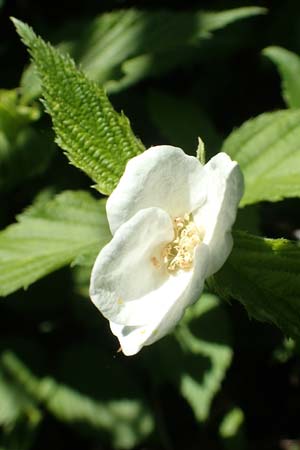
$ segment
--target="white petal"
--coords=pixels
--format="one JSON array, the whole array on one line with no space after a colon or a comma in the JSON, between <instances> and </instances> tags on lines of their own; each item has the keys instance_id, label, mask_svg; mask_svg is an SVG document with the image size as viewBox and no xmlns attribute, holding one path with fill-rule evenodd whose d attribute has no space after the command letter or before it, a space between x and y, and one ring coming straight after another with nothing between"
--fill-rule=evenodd
<instances>
[{"instance_id":1,"label":"white petal","mask_svg":"<svg viewBox=\"0 0 300 450\"><path fill-rule=\"evenodd\" d=\"M91 299L106 318L116 323L128 326L135 326L146 325L152 322L154 317L157 321L185 294L193 276L193 270L187 271L179 271L174 275L170 275L161 259L161 253L166 244L170 242L174 236L173 226L168 214L158 208L150 208L140 211L131 219L120 227L111 241L100 253L97 258L92 271L90 290ZM153 265L153 258L157 259ZM161 267L157 267L157 262Z\"/></svg>"},{"instance_id":2,"label":"white petal","mask_svg":"<svg viewBox=\"0 0 300 450\"><path fill-rule=\"evenodd\" d=\"M237 208L243 194L244 186L242 173L237 163L231 160L227 154L223 153L219 153L210 160L204 167L206 175L207 195L205 204L193 213L194 219L198 227L203 227L205 231L204 242L209 248L210 255L209 262L209 266L207 270L207 277L218 271L222 266L231 252L233 243L231 233L231 229L236 217Z\"/></svg>"},{"instance_id":3,"label":"white petal","mask_svg":"<svg viewBox=\"0 0 300 450\"><path fill-rule=\"evenodd\" d=\"M120 324L131 326L142 325L148 322L152 310L160 306L161 298L165 290L169 275L161 260L162 249L173 239L174 233L172 221L166 212L158 208L148 208L140 211L128 221L120 227L108 245L103 248L97 258L92 271L90 289L91 299L106 318Z\"/></svg>"},{"instance_id":4,"label":"white petal","mask_svg":"<svg viewBox=\"0 0 300 450\"><path fill-rule=\"evenodd\" d=\"M118 185L107 201L107 214L110 227L113 234L125 222L129 220L135 213L141 209L152 207L159 207L168 212L173 218L190 212L200 206L205 201L204 169L197 158L187 155L179 148L168 146L157 146L147 150L142 154L132 159L128 162L124 173Z\"/></svg>"},{"instance_id":5,"label":"white petal","mask_svg":"<svg viewBox=\"0 0 300 450\"><path fill-rule=\"evenodd\" d=\"M153 343L172 331L184 313L186 307L198 300L202 292L206 273L208 250L206 246L203 244L197 247L195 253L195 261L193 269L188 272L180 271L174 276L170 276L170 284L178 285L180 284L185 285L185 289L181 293L181 295L176 294L176 289L172 289L167 297L160 299L161 303L160 307L154 309L149 317L148 323L143 326L132 326L122 325L110 322L111 331L116 335L119 340L123 353L128 356L133 355L140 351L142 347Z\"/></svg>"}]
</instances>

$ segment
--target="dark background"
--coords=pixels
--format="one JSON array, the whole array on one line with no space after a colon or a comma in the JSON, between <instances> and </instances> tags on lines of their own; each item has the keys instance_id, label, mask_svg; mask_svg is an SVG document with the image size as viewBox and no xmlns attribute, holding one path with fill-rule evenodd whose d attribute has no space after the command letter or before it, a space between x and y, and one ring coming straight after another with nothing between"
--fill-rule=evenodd
<instances>
[{"instance_id":1,"label":"dark background","mask_svg":"<svg viewBox=\"0 0 300 450\"><path fill-rule=\"evenodd\" d=\"M171 95L192 99L199 104L214 125L221 139L249 118L265 112L285 108L281 95L280 79L274 66L260 53L268 45L279 45L300 54L300 3L296 1L202 1L91 1L21 1L5 0L0 13L0 89L11 89L18 86L22 70L28 62L28 56L8 17L14 16L29 23L39 34L55 43L64 32L66 25L74 21L80 24L103 12L121 8L168 9L182 11L198 9L219 10L248 5L268 7L268 14L237 22L217 32L212 47L206 50L201 59L186 67L181 67L159 78L146 79L128 90L110 98L115 106L125 111L135 131L146 145L161 143L162 137L149 115L146 99L153 88ZM300 381L300 364L296 351L281 360L273 356L281 344L284 336L274 327L249 320L245 311L238 303L225 304L232 325L234 348L233 362L219 391L214 400L209 420L202 424L197 423L190 408L171 384L165 382L158 390L151 404L159 404L159 415L163 417L164 428L161 432L158 425L154 434L137 448L141 450L176 449L202 449L296 450L300 448ZM65 269L45 278L25 292L19 292L0 301L0 322L1 348L12 348L21 355L26 354L31 365L40 375L57 374L57 365L64 359L64 349L92 345L108 349L108 373L112 358L116 358L137 375L144 392L148 393L151 382L149 375L142 367L140 356L130 360L116 353L116 343L108 333L106 324L95 313L93 307L84 307L84 317L81 303L74 296L70 271ZM89 188L90 180L67 164L59 149L45 173L0 195L1 214L0 223L3 227L14 221L15 215L28 205L40 190L50 185L59 191L65 189ZM54 418L46 410L44 420L32 438L32 443L26 444L21 440L18 444L3 443L5 450L22 450L26 448L49 450L99 450L111 448L109 443L79 431ZM259 232L270 237L294 238L294 231L299 225L299 202L291 200L273 205L263 204L258 209ZM243 438L240 444L221 441L217 432L220 421L228 409L237 404L244 412ZM86 366L78 349L79 367L97 373L98 366L92 359ZM42 123L45 128L50 128L50 119L44 116ZM51 323L50 331L44 332L41 325Z\"/></svg>"}]
</instances>

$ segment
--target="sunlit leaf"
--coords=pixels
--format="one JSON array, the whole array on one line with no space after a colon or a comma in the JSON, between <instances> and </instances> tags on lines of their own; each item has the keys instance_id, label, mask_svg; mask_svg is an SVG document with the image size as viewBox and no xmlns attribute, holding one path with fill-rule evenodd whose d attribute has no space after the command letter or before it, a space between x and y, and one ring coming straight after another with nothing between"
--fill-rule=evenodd
<instances>
[{"instance_id":1,"label":"sunlit leaf","mask_svg":"<svg viewBox=\"0 0 300 450\"><path fill-rule=\"evenodd\" d=\"M18 223L11 225L0 233L0 295L6 295L22 287L26 287L40 278L57 269L75 261L79 262L84 255L97 252L110 238L105 211L105 204L103 200L98 201L92 198L88 193L79 191L75 192L69 191L61 194L49 201L40 200L18 217Z\"/></svg>"},{"instance_id":2,"label":"sunlit leaf","mask_svg":"<svg viewBox=\"0 0 300 450\"><path fill-rule=\"evenodd\" d=\"M246 122L239 128L233 131L225 141L222 150L227 153L240 164L245 180L245 192L241 202L241 206L262 201L277 201L287 197L300 197L300 110L286 110L263 114Z\"/></svg>"},{"instance_id":3,"label":"sunlit leaf","mask_svg":"<svg viewBox=\"0 0 300 450\"><path fill-rule=\"evenodd\" d=\"M234 232L235 245L231 255L221 270L213 276L211 286L220 296L237 299L245 306L250 316L262 321L266 321L277 325L288 336L300 338L300 247L298 243L293 242L282 239L265 239L242 233Z\"/></svg>"},{"instance_id":4,"label":"sunlit leaf","mask_svg":"<svg viewBox=\"0 0 300 450\"><path fill-rule=\"evenodd\" d=\"M293 108L300 108L300 57L296 54L285 49L281 47L274 46L270 46L263 50L263 55L267 56L277 67L282 80L282 86L283 96L288 107Z\"/></svg>"},{"instance_id":5,"label":"sunlit leaf","mask_svg":"<svg viewBox=\"0 0 300 450\"><path fill-rule=\"evenodd\" d=\"M15 26L23 41L28 47L38 72L42 85L42 91L47 110L51 115L58 145L65 150L68 157L73 164L88 174L96 183L98 189L105 194L110 194L118 182L129 159L143 151L143 145L133 134L128 119L122 114L118 114L113 108L106 95L105 91L87 78L83 73L76 68L72 59L38 37L28 25L14 19Z\"/></svg>"}]
</instances>

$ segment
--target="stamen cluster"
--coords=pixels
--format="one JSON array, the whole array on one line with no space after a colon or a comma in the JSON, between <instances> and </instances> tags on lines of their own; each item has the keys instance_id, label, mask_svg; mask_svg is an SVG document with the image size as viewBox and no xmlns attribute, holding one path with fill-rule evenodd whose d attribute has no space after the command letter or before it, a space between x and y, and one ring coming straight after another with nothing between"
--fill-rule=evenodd
<instances>
[{"instance_id":1,"label":"stamen cluster","mask_svg":"<svg viewBox=\"0 0 300 450\"><path fill-rule=\"evenodd\" d=\"M187 270L191 269L194 259L194 248L201 242L203 237L189 214L186 214L182 217L177 217L173 220L175 236L175 239L164 248L162 254L163 260L166 265L169 272L173 272L180 269Z\"/></svg>"}]
</instances>

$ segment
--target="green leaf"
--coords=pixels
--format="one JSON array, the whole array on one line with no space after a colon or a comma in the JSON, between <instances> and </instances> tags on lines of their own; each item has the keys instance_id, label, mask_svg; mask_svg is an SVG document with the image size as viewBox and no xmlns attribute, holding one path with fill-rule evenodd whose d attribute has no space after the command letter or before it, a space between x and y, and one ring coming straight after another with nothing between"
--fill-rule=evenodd
<instances>
[{"instance_id":1,"label":"green leaf","mask_svg":"<svg viewBox=\"0 0 300 450\"><path fill-rule=\"evenodd\" d=\"M246 122L238 129L233 131L225 141L222 150L227 153L240 164L245 180L245 192L241 202L242 206L263 201L277 201L287 197L300 197L300 110L286 110L263 114Z\"/></svg>"},{"instance_id":2,"label":"green leaf","mask_svg":"<svg viewBox=\"0 0 300 450\"><path fill-rule=\"evenodd\" d=\"M54 145L49 138L49 133L41 133L34 124L40 116L40 109L35 105L28 107L24 105L20 104L17 89L13 90L0 90L0 190L5 191L14 187L26 179L41 173L47 168L54 151Z\"/></svg>"},{"instance_id":3,"label":"green leaf","mask_svg":"<svg viewBox=\"0 0 300 450\"><path fill-rule=\"evenodd\" d=\"M189 99L172 96L156 90L150 90L147 99L151 119L162 135L172 145L178 146L184 149L188 154L195 155L198 142L198 135L204 141L210 155L216 153L219 149L221 144L221 140L214 125L197 103Z\"/></svg>"},{"instance_id":4,"label":"green leaf","mask_svg":"<svg viewBox=\"0 0 300 450\"><path fill-rule=\"evenodd\" d=\"M33 64L31 64L23 71L20 83L20 89L19 87L21 97L20 102L25 105L40 97L42 94L41 83L38 75Z\"/></svg>"},{"instance_id":5,"label":"green leaf","mask_svg":"<svg viewBox=\"0 0 300 450\"><path fill-rule=\"evenodd\" d=\"M262 53L266 56L276 65L282 80L282 87L283 97L288 107L293 108L300 108L300 57L296 54L281 47L271 46L264 49Z\"/></svg>"},{"instance_id":6,"label":"green leaf","mask_svg":"<svg viewBox=\"0 0 300 450\"><path fill-rule=\"evenodd\" d=\"M0 425L1 429L0 438L0 448L4 447L5 449L10 450L18 449L23 450L29 450L31 447L33 435L42 418L42 415L36 403L6 372L3 366L0 358Z\"/></svg>"},{"instance_id":7,"label":"green leaf","mask_svg":"<svg viewBox=\"0 0 300 450\"><path fill-rule=\"evenodd\" d=\"M27 394L25 394L19 386L9 380L3 371L0 364L0 396L1 400L0 407L0 425L8 429L14 427L18 420L24 418L35 423L39 422L40 418L40 414L34 403Z\"/></svg>"},{"instance_id":8,"label":"green leaf","mask_svg":"<svg viewBox=\"0 0 300 450\"><path fill-rule=\"evenodd\" d=\"M16 89L8 90L0 89L0 127L5 130L10 137L21 127L27 125L36 120L40 117L40 112L39 108L35 105L29 107L18 103L18 93Z\"/></svg>"},{"instance_id":9,"label":"green leaf","mask_svg":"<svg viewBox=\"0 0 300 450\"><path fill-rule=\"evenodd\" d=\"M117 62L119 66L119 73L116 78L106 83L105 87L111 92L118 92L148 76L158 76L171 70L180 65L186 65L195 60L195 55L199 56L199 48L202 42L212 37L213 32L241 19L265 13L266 9L258 7L245 7L222 11L215 11L175 12L162 10L153 12L132 10L128 12L118 12L122 17L125 26L122 31L119 24L110 32L114 39L108 38L106 42L113 42L112 47L103 47L108 56L115 55L120 58ZM103 60L99 63L106 68L110 63L107 56L106 66Z\"/></svg>"},{"instance_id":10,"label":"green leaf","mask_svg":"<svg viewBox=\"0 0 300 450\"><path fill-rule=\"evenodd\" d=\"M69 52L89 78L104 86L108 92L118 92L146 77L160 75L179 65L186 64L193 61L196 53L198 58L200 44L213 36L213 32L239 20L266 13L265 8L255 7L243 7L224 11L201 11L179 12L168 10L145 11L137 9L114 10L100 15L83 26L81 21L76 28L76 34L75 40L67 36ZM30 69L25 72L22 82L24 99L31 99L38 95L39 89L37 80ZM78 29L84 30L78 35Z\"/></svg>"},{"instance_id":11,"label":"green leaf","mask_svg":"<svg viewBox=\"0 0 300 450\"><path fill-rule=\"evenodd\" d=\"M187 310L182 322L178 328L176 335L184 352L187 363L184 367L181 379L180 388L182 395L187 399L199 421L205 421L209 415L211 402L220 388L221 383L231 362L233 354L231 347L231 336L228 318L218 298L209 294L203 294L197 303ZM206 359L208 364L204 374L201 370L201 362L198 366L197 357L201 360L201 357Z\"/></svg>"},{"instance_id":12,"label":"green leaf","mask_svg":"<svg viewBox=\"0 0 300 450\"><path fill-rule=\"evenodd\" d=\"M66 192L57 196L52 200L48 201L40 200L17 218L19 223L11 225L0 233L0 295L4 296L22 287L26 287L40 278L59 268L72 263L76 259L80 262L79 256L98 250L110 239L110 235L105 212L105 204L103 200L97 201L85 192Z\"/></svg>"},{"instance_id":13,"label":"green leaf","mask_svg":"<svg viewBox=\"0 0 300 450\"><path fill-rule=\"evenodd\" d=\"M272 323L278 326L285 335L296 338L300 338L300 247L298 243L293 242L282 239L265 239L242 233L234 232L234 248L229 258L221 270L209 280L210 287L221 296L239 300L246 308L250 316L258 320Z\"/></svg>"},{"instance_id":14,"label":"green leaf","mask_svg":"<svg viewBox=\"0 0 300 450\"><path fill-rule=\"evenodd\" d=\"M231 338L231 331L226 311L217 297L210 294L203 294L197 303L188 308L176 331L174 336L162 340L146 352L144 356L147 366L150 370L154 379L158 384L169 381L176 385L183 397L187 400L194 412L196 418L202 422L208 418L212 401L219 388L232 359ZM156 361L160 361L158 366Z\"/></svg>"},{"instance_id":15,"label":"green leaf","mask_svg":"<svg viewBox=\"0 0 300 450\"><path fill-rule=\"evenodd\" d=\"M114 110L103 89L88 79L81 71L77 70L72 59L38 37L29 26L13 18L17 30L23 41L28 47L35 64L42 83L42 91L47 110L52 117L56 138L58 145L65 150L68 157L73 164L88 174L96 183L99 190L105 194L110 194L119 181L128 160L143 151L143 145L133 134L128 120L123 114L119 114Z\"/></svg>"},{"instance_id":16,"label":"green leaf","mask_svg":"<svg viewBox=\"0 0 300 450\"><path fill-rule=\"evenodd\" d=\"M124 399L115 399L112 397L108 400L97 400L63 383L59 383L54 379L49 377L43 378L36 377L23 363L16 355L11 352L5 352L2 357L2 362L5 369L12 379L22 387L26 393L34 399L59 420L74 426L79 429L84 425L95 431L99 430L109 434L113 445L116 448L125 449L134 447L153 430L153 420L148 410L145 406L142 401L137 398L131 398L125 393ZM121 368L119 366L118 376Z\"/></svg>"}]
</instances>

